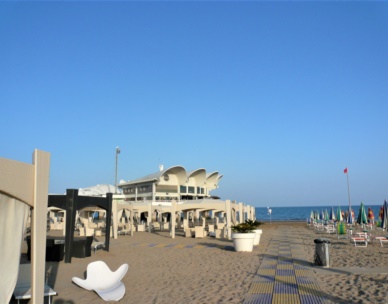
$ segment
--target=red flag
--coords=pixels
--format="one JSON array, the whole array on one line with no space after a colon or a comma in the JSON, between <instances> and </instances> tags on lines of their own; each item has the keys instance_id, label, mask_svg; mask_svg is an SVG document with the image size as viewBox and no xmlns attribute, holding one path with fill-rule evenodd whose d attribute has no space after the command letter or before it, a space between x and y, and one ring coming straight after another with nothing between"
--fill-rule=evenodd
<instances>
[{"instance_id":1,"label":"red flag","mask_svg":"<svg viewBox=\"0 0 388 304\"><path fill-rule=\"evenodd\" d=\"M347 174L348 172L348 168L345 168L344 170L344 174Z\"/></svg>"}]
</instances>

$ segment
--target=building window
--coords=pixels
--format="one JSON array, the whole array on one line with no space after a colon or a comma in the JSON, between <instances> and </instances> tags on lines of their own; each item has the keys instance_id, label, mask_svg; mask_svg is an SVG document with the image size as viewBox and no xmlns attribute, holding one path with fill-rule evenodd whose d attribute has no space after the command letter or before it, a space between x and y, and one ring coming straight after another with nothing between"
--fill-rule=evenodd
<instances>
[{"instance_id":1,"label":"building window","mask_svg":"<svg viewBox=\"0 0 388 304\"><path fill-rule=\"evenodd\" d=\"M151 185L147 184L149 185L142 185L138 186L138 193L143 193L152 192L151 189Z\"/></svg>"},{"instance_id":2,"label":"building window","mask_svg":"<svg viewBox=\"0 0 388 304\"><path fill-rule=\"evenodd\" d=\"M135 187L127 187L129 188L124 188L123 190L124 194L135 194Z\"/></svg>"},{"instance_id":3,"label":"building window","mask_svg":"<svg viewBox=\"0 0 388 304\"><path fill-rule=\"evenodd\" d=\"M188 193L193 194L195 193L194 189L195 191L195 187L189 186L188 189Z\"/></svg>"},{"instance_id":4,"label":"building window","mask_svg":"<svg viewBox=\"0 0 388 304\"><path fill-rule=\"evenodd\" d=\"M182 186L181 184L180 189L180 193L186 193L187 191L187 187L186 186Z\"/></svg>"}]
</instances>

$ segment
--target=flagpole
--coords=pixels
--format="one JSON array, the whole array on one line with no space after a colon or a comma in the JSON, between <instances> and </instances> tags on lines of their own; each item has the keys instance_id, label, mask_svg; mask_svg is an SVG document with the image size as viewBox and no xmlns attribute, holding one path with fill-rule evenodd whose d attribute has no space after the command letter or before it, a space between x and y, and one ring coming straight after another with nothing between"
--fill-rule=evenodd
<instances>
[{"instance_id":1,"label":"flagpole","mask_svg":"<svg viewBox=\"0 0 388 304\"><path fill-rule=\"evenodd\" d=\"M344 170L345 175L346 173L347 179L348 195L348 200L349 206L348 210L349 214L348 217L348 221L349 223L349 219L352 218L351 204L350 195L349 179L348 174L348 170L347 166Z\"/></svg>"},{"instance_id":2,"label":"flagpole","mask_svg":"<svg viewBox=\"0 0 388 304\"><path fill-rule=\"evenodd\" d=\"M349 181L347 167L346 169L347 183L348 192L348 196L349 208L351 205L350 196L350 192Z\"/></svg>"}]
</instances>

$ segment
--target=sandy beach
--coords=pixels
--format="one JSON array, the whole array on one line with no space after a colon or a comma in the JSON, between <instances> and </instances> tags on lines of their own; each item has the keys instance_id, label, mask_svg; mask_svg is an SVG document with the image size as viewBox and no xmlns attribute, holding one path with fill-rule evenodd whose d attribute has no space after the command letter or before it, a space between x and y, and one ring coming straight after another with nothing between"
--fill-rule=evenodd
<instances>
[{"instance_id":1,"label":"sandy beach","mask_svg":"<svg viewBox=\"0 0 388 304\"><path fill-rule=\"evenodd\" d=\"M117 240L111 239L109 252L101 250L86 259L72 258L72 263L56 262L46 262L47 275L46 282L57 291L58 295L53 297L53 303L106 303L94 292L85 290L72 283L71 279L74 275L83 279L88 263L99 260L105 261L112 270L116 270L122 263L128 263L129 269L122 281L126 288L126 294L120 302L125 303L243 303L248 293L250 287L275 232L286 227L295 237L295 243L299 244L303 262L314 270L315 277L327 303L387 303L388 293L388 246L381 248L379 242L374 242L365 247L356 247L346 239L337 239L336 235L318 232L304 223L287 222L277 223L266 223L260 227L263 231L260 243L251 253L238 253L233 251L232 241L209 237L203 238L185 238L182 231L178 231L175 239L171 239L168 231L150 233L137 231L133 236L119 236ZM330 239L330 268L313 266L315 246L314 239L324 237ZM381 230L372 230L373 235L386 235L387 233ZM26 262L25 254L27 246L23 245L22 263Z\"/></svg>"}]
</instances>

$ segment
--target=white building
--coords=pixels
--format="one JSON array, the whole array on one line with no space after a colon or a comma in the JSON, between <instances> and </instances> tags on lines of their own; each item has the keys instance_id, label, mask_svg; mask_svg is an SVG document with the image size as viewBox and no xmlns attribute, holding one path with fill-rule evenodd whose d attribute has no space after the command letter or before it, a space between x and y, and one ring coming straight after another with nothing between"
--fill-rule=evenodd
<instances>
[{"instance_id":1,"label":"white building","mask_svg":"<svg viewBox=\"0 0 388 304\"><path fill-rule=\"evenodd\" d=\"M121 182L117 187L121 189L126 201L139 202L146 201L159 202L176 200L177 201L181 201L196 200L210 198L211 196L210 192L218 187L219 182L223 176L216 172L207 173L205 169L199 169L192 171L187 171L183 166L174 166L165 170L161 167L159 171L141 178L126 182Z\"/></svg>"}]
</instances>

